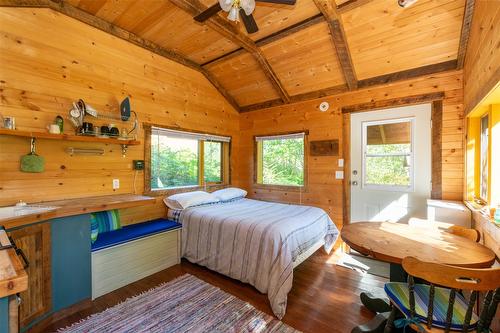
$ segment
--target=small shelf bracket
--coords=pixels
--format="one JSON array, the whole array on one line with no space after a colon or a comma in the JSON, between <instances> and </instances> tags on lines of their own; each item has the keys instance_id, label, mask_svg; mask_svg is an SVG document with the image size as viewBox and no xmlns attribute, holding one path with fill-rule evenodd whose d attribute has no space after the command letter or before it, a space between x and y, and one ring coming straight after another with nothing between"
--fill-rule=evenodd
<instances>
[{"instance_id":1,"label":"small shelf bracket","mask_svg":"<svg viewBox=\"0 0 500 333\"><path fill-rule=\"evenodd\" d=\"M122 152L122 157L126 157L127 149L128 149L128 145L126 144L121 144Z\"/></svg>"}]
</instances>

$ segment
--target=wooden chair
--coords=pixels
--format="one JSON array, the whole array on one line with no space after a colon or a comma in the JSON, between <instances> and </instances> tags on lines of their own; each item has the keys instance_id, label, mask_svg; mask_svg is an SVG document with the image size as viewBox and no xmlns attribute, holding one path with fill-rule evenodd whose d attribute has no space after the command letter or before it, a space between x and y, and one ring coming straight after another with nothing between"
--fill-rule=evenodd
<instances>
[{"instance_id":1,"label":"wooden chair","mask_svg":"<svg viewBox=\"0 0 500 333\"><path fill-rule=\"evenodd\" d=\"M455 331L484 333L489 332L489 328L494 317L500 300L500 268L480 269L471 269L433 263L424 262L412 257L406 257L403 261L403 267L409 275L408 283L390 282L385 285L385 290L391 302L392 310L385 327L384 333L390 333L394 327L410 327L418 332L444 332ZM480 292L486 292L486 294L480 314L478 315L473 311ZM414 284L414 277L422 279L431 284ZM463 295L462 291L471 291L468 301ZM396 319L399 310L405 318Z\"/></svg>"},{"instance_id":2,"label":"wooden chair","mask_svg":"<svg viewBox=\"0 0 500 333\"><path fill-rule=\"evenodd\" d=\"M452 226L446 229L446 232L459 236L469 239L475 242L479 242L480 238L480 232L475 229L471 229L455 225Z\"/></svg>"}]
</instances>

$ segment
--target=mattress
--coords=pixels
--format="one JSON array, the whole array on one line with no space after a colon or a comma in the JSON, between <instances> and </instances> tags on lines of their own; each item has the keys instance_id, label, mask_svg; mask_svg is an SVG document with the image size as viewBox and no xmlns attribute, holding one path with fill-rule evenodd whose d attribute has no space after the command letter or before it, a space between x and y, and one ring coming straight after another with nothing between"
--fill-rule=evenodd
<instances>
[{"instance_id":1,"label":"mattress","mask_svg":"<svg viewBox=\"0 0 500 333\"><path fill-rule=\"evenodd\" d=\"M236 201L188 208L180 212L178 221L182 224L182 255L188 260L230 277L252 285L261 292L267 294L273 311L278 318L282 318L286 310L287 295L292 286L294 267L322 245L327 252L331 250L339 234L338 230L328 215L324 210L315 207L266 202L248 199L241 199Z\"/></svg>"}]
</instances>

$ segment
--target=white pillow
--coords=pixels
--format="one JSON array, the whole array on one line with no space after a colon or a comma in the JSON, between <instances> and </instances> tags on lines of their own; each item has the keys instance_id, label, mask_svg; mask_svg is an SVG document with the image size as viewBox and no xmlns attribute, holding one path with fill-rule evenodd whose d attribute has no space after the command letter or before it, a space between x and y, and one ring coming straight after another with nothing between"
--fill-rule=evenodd
<instances>
[{"instance_id":1,"label":"white pillow","mask_svg":"<svg viewBox=\"0 0 500 333\"><path fill-rule=\"evenodd\" d=\"M189 207L205 204L219 202L219 199L215 196L209 193L202 191L193 191L191 192L181 193L169 196L163 200L168 207L172 209L185 209Z\"/></svg>"},{"instance_id":2,"label":"white pillow","mask_svg":"<svg viewBox=\"0 0 500 333\"><path fill-rule=\"evenodd\" d=\"M231 187L232 188L227 188L215 191L211 193L213 195L219 199L221 201L228 201L237 198L242 198L246 196L247 195L247 191L243 190L243 189Z\"/></svg>"}]
</instances>

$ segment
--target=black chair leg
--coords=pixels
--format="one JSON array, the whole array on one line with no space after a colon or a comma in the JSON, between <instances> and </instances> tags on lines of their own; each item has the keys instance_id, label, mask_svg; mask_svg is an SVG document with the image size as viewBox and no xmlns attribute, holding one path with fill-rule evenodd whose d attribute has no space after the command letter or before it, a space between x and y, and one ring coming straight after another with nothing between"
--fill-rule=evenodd
<instances>
[{"instance_id":1,"label":"black chair leg","mask_svg":"<svg viewBox=\"0 0 500 333\"><path fill-rule=\"evenodd\" d=\"M389 333L393 332L394 326L394 321L396 317L397 311L396 307L394 306L393 305L389 316L387 319L387 321L384 329L384 333Z\"/></svg>"}]
</instances>

